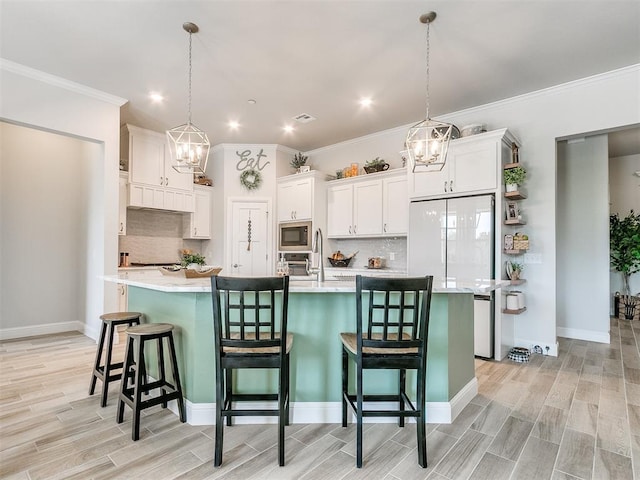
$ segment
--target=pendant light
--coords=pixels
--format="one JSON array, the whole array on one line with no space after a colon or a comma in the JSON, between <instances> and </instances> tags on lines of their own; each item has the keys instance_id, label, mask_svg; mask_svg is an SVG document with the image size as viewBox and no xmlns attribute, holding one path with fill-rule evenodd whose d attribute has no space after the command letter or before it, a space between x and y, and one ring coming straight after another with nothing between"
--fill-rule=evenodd
<instances>
[{"instance_id":1,"label":"pendant light","mask_svg":"<svg viewBox=\"0 0 640 480\"><path fill-rule=\"evenodd\" d=\"M192 67L192 35L198 32L199 28L196 24L189 22L183 23L183 29L189 33L188 110L188 121L187 123L171 129L167 131L167 137L172 161L172 165L175 170L181 173L204 175L207 163L210 147L210 143L206 134L191 123L191 103L192 97L191 93Z\"/></svg>"},{"instance_id":2,"label":"pendant light","mask_svg":"<svg viewBox=\"0 0 640 480\"><path fill-rule=\"evenodd\" d=\"M441 171L445 164L447 152L454 125L432 120L429 116L429 102L430 98L429 85L429 74L430 34L429 29L436 16L434 11L420 16L420 22L427 25L427 53L426 58L427 62L426 79L426 118L409 129L405 144L412 172L420 172Z\"/></svg>"}]
</instances>

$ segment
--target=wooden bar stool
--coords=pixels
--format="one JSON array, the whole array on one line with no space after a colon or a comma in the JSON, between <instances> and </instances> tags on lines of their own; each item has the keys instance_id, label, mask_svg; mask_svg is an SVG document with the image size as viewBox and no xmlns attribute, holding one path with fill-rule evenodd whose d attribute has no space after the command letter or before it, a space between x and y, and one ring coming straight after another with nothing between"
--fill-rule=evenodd
<instances>
[{"instance_id":1,"label":"wooden bar stool","mask_svg":"<svg viewBox=\"0 0 640 480\"><path fill-rule=\"evenodd\" d=\"M142 410L161 404L163 408L167 408L167 402L175 399L178 405L180 420L183 424L186 420L186 416L176 356L173 334L174 325L165 323L155 323L133 326L126 329L127 337L126 350L117 410L117 423L123 423L125 403L132 408L133 413L132 430L132 440L139 440L140 416ZM158 372L158 379L152 382L147 379L144 352L145 342L157 340ZM167 380L165 372L164 349L163 339L166 339L169 350L169 360L172 372L172 384ZM156 396L143 400L142 393L148 394L153 389L160 389L160 393Z\"/></svg>"},{"instance_id":2,"label":"wooden bar stool","mask_svg":"<svg viewBox=\"0 0 640 480\"><path fill-rule=\"evenodd\" d=\"M102 324L100 336L89 389L89 396L94 394L97 378L103 382L101 400L101 407L105 407L107 403L108 387L109 383L121 379L121 373L113 373L113 371L123 368L123 362L112 363L112 353L114 332L118 325L126 325L130 327L134 325L139 325L142 314L138 312L115 312L101 315ZM100 362L104 350L105 354L105 362L102 366ZM105 338L108 329L108 343L105 350Z\"/></svg>"}]
</instances>

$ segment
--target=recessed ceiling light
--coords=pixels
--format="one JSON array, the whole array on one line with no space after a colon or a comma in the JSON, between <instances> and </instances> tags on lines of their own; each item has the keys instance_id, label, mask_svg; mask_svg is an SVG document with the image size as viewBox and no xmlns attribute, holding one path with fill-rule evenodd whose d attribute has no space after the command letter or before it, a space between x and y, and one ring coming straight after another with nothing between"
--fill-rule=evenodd
<instances>
[{"instance_id":1,"label":"recessed ceiling light","mask_svg":"<svg viewBox=\"0 0 640 480\"><path fill-rule=\"evenodd\" d=\"M364 97L360 99L360 105L364 107L368 107L371 106L372 102L372 99L369 97Z\"/></svg>"},{"instance_id":2,"label":"recessed ceiling light","mask_svg":"<svg viewBox=\"0 0 640 480\"><path fill-rule=\"evenodd\" d=\"M235 121L229 121L228 124L229 127L234 130L238 129L240 125L239 122Z\"/></svg>"},{"instance_id":3,"label":"recessed ceiling light","mask_svg":"<svg viewBox=\"0 0 640 480\"><path fill-rule=\"evenodd\" d=\"M164 100L164 97L160 94L156 92L151 92L149 95L150 99L155 102L160 102Z\"/></svg>"},{"instance_id":4,"label":"recessed ceiling light","mask_svg":"<svg viewBox=\"0 0 640 480\"><path fill-rule=\"evenodd\" d=\"M294 127L291 125L285 125L283 128L283 129L286 133L290 133L294 131Z\"/></svg>"}]
</instances>

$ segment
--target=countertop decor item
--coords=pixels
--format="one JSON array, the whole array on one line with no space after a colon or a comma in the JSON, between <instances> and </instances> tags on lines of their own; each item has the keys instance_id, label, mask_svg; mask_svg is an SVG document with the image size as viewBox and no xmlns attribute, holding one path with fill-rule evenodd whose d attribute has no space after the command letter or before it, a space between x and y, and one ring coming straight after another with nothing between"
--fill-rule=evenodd
<instances>
[{"instance_id":1,"label":"countertop decor item","mask_svg":"<svg viewBox=\"0 0 640 480\"><path fill-rule=\"evenodd\" d=\"M382 159L378 157L365 163L364 169L367 174L374 173L382 171L385 171L389 169L389 164Z\"/></svg>"},{"instance_id":2,"label":"countertop decor item","mask_svg":"<svg viewBox=\"0 0 640 480\"><path fill-rule=\"evenodd\" d=\"M193 265L205 265L205 257L198 253L188 249L182 249L181 252L181 267L187 267Z\"/></svg>"},{"instance_id":3,"label":"countertop decor item","mask_svg":"<svg viewBox=\"0 0 640 480\"><path fill-rule=\"evenodd\" d=\"M184 278L206 278L217 275L223 269L220 267L211 267L205 266L201 269L183 268L177 266L173 267L157 267L163 275L170 276L174 276Z\"/></svg>"},{"instance_id":4,"label":"countertop decor item","mask_svg":"<svg viewBox=\"0 0 640 480\"><path fill-rule=\"evenodd\" d=\"M173 159L173 168L180 173L193 174L200 174L204 175L210 150L210 142L205 132L192 124L191 112L192 56L192 35L199 32L199 28L196 24L189 22L183 23L183 29L189 33L189 60L188 83L188 119L187 123L173 128L166 132L170 153Z\"/></svg>"},{"instance_id":5,"label":"countertop decor item","mask_svg":"<svg viewBox=\"0 0 640 480\"><path fill-rule=\"evenodd\" d=\"M432 11L420 16L419 21L427 26L426 49L426 119L412 126L408 131L405 143L407 149L411 169L415 173L419 172L440 171L445 165L448 148L453 128L452 124L432 120L429 115L429 103L430 99L429 84L430 29L430 25L436 18L436 13Z\"/></svg>"},{"instance_id":6,"label":"countertop decor item","mask_svg":"<svg viewBox=\"0 0 640 480\"><path fill-rule=\"evenodd\" d=\"M358 252L353 253L348 256L343 255L339 250L331 255L328 259L332 267L344 268L348 267L351 261L356 255Z\"/></svg>"}]
</instances>

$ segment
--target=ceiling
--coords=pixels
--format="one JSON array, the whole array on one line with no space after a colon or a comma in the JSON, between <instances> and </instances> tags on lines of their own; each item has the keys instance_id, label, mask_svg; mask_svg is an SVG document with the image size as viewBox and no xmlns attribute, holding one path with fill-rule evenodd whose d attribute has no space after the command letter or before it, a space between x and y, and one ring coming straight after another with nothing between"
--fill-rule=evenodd
<instances>
[{"instance_id":1,"label":"ceiling","mask_svg":"<svg viewBox=\"0 0 640 480\"><path fill-rule=\"evenodd\" d=\"M636 0L552 0L412 1L396 0L194 1L188 0L68 1L0 0L0 57L127 99L122 111L122 121L159 131L187 122L188 35L181 27L186 20L199 24L200 32L193 36L193 123L207 132L212 143L276 143L305 151L420 120L425 116L426 90L426 27L418 21L420 15L432 9L439 15L431 27L431 117L441 115L631 65L640 63L640 2ZM291 118L305 112L317 120L302 125ZM166 97L162 103L153 103L148 96L152 90ZM371 97L373 104L368 109L358 104L360 97ZM286 134L282 128L286 123L296 126L294 131ZM233 119L241 124L235 131L227 125Z\"/></svg>"}]
</instances>

